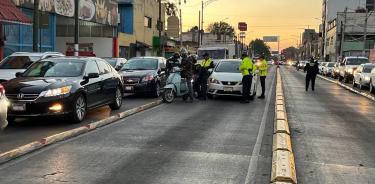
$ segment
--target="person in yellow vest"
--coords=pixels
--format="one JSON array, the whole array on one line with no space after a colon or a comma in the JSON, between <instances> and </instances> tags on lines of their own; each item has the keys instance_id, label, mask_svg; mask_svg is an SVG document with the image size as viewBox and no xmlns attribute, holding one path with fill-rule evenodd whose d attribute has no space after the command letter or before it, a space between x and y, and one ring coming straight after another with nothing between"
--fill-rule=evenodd
<instances>
[{"instance_id":1,"label":"person in yellow vest","mask_svg":"<svg viewBox=\"0 0 375 184\"><path fill-rule=\"evenodd\" d=\"M243 53L242 56L242 61L240 66L239 69L241 72L243 77L242 80L242 98L241 103L249 103L252 98L250 95L251 88L253 77L253 75L256 71L256 67L250 58L249 58L247 53Z\"/></svg>"},{"instance_id":2,"label":"person in yellow vest","mask_svg":"<svg viewBox=\"0 0 375 184\"><path fill-rule=\"evenodd\" d=\"M260 59L258 67L260 80L262 91L261 96L257 97L260 99L264 99L265 97L265 81L268 74L268 64L266 60L265 61L265 57L266 56L262 55L261 54Z\"/></svg>"},{"instance_id":3,"label":"person in yellow vest","mask_svg":"<svg viewBox=\"0 0 375 184\"><path fill-rule=\"evenodd\" d=\"M201 65L199 75L199 86L200 90L199 99L202 100L206 100L207 98L207 85L208 79L210 74L209 69L214 68L214 64L208 53L206 53L203 55L204 59L200 65Z\"/></svg>"}]
</instances>

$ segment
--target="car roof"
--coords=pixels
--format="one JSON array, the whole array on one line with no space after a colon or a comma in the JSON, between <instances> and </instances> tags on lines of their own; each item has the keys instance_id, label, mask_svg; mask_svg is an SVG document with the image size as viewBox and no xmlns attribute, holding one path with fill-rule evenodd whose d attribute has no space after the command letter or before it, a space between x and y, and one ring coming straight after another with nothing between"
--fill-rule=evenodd
<instances>
[{"instance_id":1,"label":"car roof","mask_svg":"<svg viewBox=\"0 0 375 184\"><path fill-rule=\"evenodd\" d=\"M371 63L364 63L366 64L361 64L361 66L375 66L375 64Z\"/></svg>"},{"instance_id":2,"label":"car roof","mask_svg":"<svg viewBox=\"0 0 375 184\"><path fill-rule=\"evenodd\" d=\"M366 57L360 56L356 57L358 56L349 56L344 58L349 59L358 59L356 58L361 59L369 59Z\"/></svg>"},{"instance_id":3,"label":"car roof","mask_svg":"<svg viewBox=\"0 0 375 184\"><path fill-rule=\"evenodd\" d=\"M30 56L41 57L47 55L57 55L64 56L64 54L57 52L41 52L43 53L39 52L16 52L10 55L11 56Z\"/></svg>"},{"instance_id":4,"label":"car roof","mask_svg":"<svg viewBox=\"0 0 375 184\"><path fill-rule=\"evenodd\" d=\"M150 56L147 56L143 57L135 57L130 59L163 59L163 57L154 57Z\"/></svg>"},{"instance_id":5,"label":"car roof","mask_svg":"<svg viewBox=\"0 0 375 184\"><path fill-rule=\"evenodd\" d=\"M237 59L219 59L221 60L217 60L217 62L224 62L222 61L231 62L240 62L243 60Z\"/></svg>"}]
</instances>

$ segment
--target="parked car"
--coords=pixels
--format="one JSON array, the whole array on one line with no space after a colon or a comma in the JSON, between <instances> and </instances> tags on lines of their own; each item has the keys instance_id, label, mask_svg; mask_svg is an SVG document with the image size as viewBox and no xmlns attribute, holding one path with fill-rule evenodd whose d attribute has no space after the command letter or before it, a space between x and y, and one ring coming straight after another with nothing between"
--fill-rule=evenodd
<instances>
[{"instance_id":1,"label":"parked car","mask_svg":"<svg viewBox=\"0 0 375 184\"><path fill-rule=\"evenodd\" d=\"M323 69L322 75L323 74L325 76L332 76L333 70L334 70L335 62L327 62Z\"/></svg>"},{"instance_id":2,"label":"parked car","mask_svg":"<svg viewBox=\"0 0 375 184\"><path fill-rule=\"evenodd\" d=\"M369 87L370 81L370 77L372 69L375 68L375 65L370 63L368 64L364 64L360 65L354 73L353 83L353 87L357 87L357 85L360 89L364 89L365 87Z\"/></svg>"},{"instance_id":3,"label":"parked car","mask_svg":"<svg viewBox=\"0 0 375 184\"><path fill-rule=\"evenodd\" d=\"M118 71L122 70L121 69L127 61L125 58L102 58L105 60L114 68Z\"/></svg>"},{"instance_id":4,"label":"parked car","mask_svg":"<svg viewBox=\"0 0 375 184\"><path fill-rule=\"evenodd\" d=\"M73 122L82 122L87 114L87 110L101 106L109 105L111 109L115 110L120 108L122 104L123 90L123 82L119 73L105 61L99 58L67 57L61 57L59 58L49 58L34 63L23 73L18 73L16 78L6 82L2 83L7 91L6 97L10 100L10 107L8 113L8 120L12 121L16 118L23 117L58 116L66 116Z\"/></svg>"},{"instance_id":5,"label":"parked car","mask_svg":"<svg viewBox=\"0 0 375 184\"><path fill-rule=\"evenodd\" d=\"M5 90L4 86L0 84L0 131L4 129L6 127L8 123L7 119L7 115L8 107L9 103L5 95Z\"/></svg>"},{"instance_id":6,"label":"parked car","mask_svg":"<svg viewBox=\"0 0 375 184\"><path fill-rule=\"evenodd\" d=\"M0 82L4 82L9 80L15 78L15 74L18 72L24 72L30 65L39 60L51 57L60 57L64 56L62 53L54 52L34 53L30 52L16 52L3 59L0 63Z\"/></svg>"},{"instance_id":7,"label":"parked car","mask_svg":"<svg viewBox=\"0 0 375 184\"><path fill-rule=\"evenodd\" d=\"M353 76L354 72L357 68L359 65L369 63L369 62L368 58L364 57L345 57L343 61L340 63L339 72L339 80L344 82L347 83L353 80Z\"/></svg>"},{"instance_id":8,"label":"parked car","mask_svg":"<svg viewBox=\"0 0 375 184\"><path fill-rule=\"evenodd\" d=\"M166 83L166 59L162 57L136 57L138 58L133 58L127 61L123 67L120 72L123 77L125 87L124 88L126 93L145 94L149 94L155 97L159 97Z\"/></svg>"},{"instance_id":9,"label":"parked car","mask_svg":"<svg viewBox=\"0 0 375 184\"><path fill-rule=\"evenodd\" d=\"M242 94L242 75L240 71L239 72L239 67L241 63L241 60L221 60L218 64L213 71L212 75L209 77L208 86L208 91L209 97L224 96L241 96Z\"/></svg>"},{"instance_id":10,"label":"parked car","mask_svg":"<svg viewBox=\"0 0 375 184\"><path fill-rule=\"evenodd\" d=\"M328 62L320 62L318 66L319 70L319 74L323 74L323 70L327 63Z\"/></svg>"},{"instance_id":11,"label":"parked car","mask_svg":"<svg viewBox=\"0 0 375 184\"><path fill-rule=\"evenodd\" d=\"M307 61L300 61L296 68L298 69L296 70L304 70L304 69L306 65Z\"/></svg>"},{"instance_id":12,"label":"parked car","mask_svg":"<svg viewBox=\"0 0 375 184\"><path fill-rule=\"evenodd\" d=\"M331 77L335 79L339 78L339 72L340 66L340 62L336 62L334 66L333 71Z\"/></svg>"}]
</instances>

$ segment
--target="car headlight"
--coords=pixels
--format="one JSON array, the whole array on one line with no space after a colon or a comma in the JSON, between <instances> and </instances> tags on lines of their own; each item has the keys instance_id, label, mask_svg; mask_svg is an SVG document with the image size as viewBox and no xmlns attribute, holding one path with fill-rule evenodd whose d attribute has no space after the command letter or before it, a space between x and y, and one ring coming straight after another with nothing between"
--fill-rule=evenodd
<instances>
[{"instance_id":1,"label":"car headlight","mask_svg":"<svg viewBox=\"0 0 375 184\"><path fill-rule=\"evenodd\" d=\"M41 94L41 96L48 97L60 96L62 95L69 94L71 90L72 86L65 86L63 87L54 89L46 90L48 91L43 91Z\"/></svg>"},{"instance_id":2,"label":"car headlight","mask_svg":"<svg viewBox=\"0 0 375 184\"><path fill-rule=\"evenodd\" d=\"M210 78L209 80L209 84L210 83L220 84L220 81L216 79L212 78Z\"/></svg>"},{"instance_id":3,"label":"car headlight","mask_svg":"<svg viewBox=\"0 0 375 184\"><path fill-rule=\"evenodd\" d=\"M353 73L353 68L352 70L351 68L346 71L349 73Z\"/></svg>"},{"instance_id":4,"label":"car headlight","mask_svg":"<svg viewBox=\"0 0 375 184\"><path fill-rule=\"evenodd\" d=\"M154 79L153 75L147 74L149 75L147 75L142 78L142 82L148 82L153 80Z\"/></svg>"},{"instance_id":5,"label":"car headlight","mask_svg":"<svg viewBox=\"0 0 375 184\"><path fill-rule=\"evenodd\" d=\"M368 76L367 75L364 79L366 80L364 81L370 81L370 77Z\"/></svg>"}]
</instances>

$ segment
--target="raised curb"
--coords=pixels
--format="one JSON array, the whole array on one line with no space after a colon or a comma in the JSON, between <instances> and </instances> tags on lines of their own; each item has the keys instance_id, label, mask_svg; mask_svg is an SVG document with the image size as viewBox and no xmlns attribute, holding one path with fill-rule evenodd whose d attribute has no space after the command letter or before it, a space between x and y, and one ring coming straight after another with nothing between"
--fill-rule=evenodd
<instances>
[{"instance_id":1,"label":"raised curb","mask_svg":"<svg viewBox=\"0 0 375 184\"><path fill-rule=\"evenodd\" d=\"M271 183L278 184L297 184L296 170L294 156L292 150L292 146L289 127L287 118L287 114L285 106L285 99L283 91L282 79L281 77L280 70L278 67L277 72L276 97L275 113L276 115L274 125L273 145L272 152L273 150L272 164Z\"/></svg>"},{"instance_id":2,"label":"raised curb","mask_svg":"<svg viewBox=\"0 0 375 184\"><path fill-rule=\"evenodd\" d=\"M77 128L56 134L42 139L38 141L35 141L25 145L19 147L4 153L0 153L0 164L4 163L11 160L42 148L49 145L65 140L81 135L94 130L101 127L117 122L119 120L152 108L162 104L162 100L158 100L120 113L118 114L96 122Z\"/></svg>"}]
</instances>

